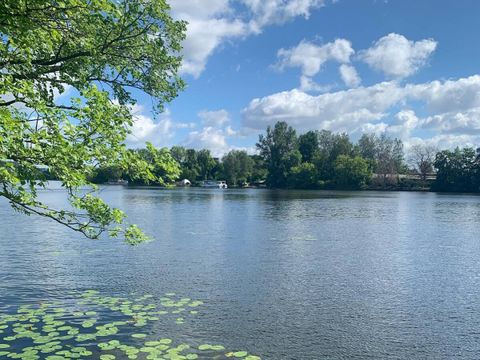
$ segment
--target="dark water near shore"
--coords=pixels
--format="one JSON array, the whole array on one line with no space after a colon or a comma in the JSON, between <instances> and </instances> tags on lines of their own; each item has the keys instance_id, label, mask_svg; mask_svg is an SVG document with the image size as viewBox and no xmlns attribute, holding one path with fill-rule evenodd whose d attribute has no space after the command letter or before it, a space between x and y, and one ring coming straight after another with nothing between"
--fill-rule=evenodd
<instances>
[{"instance_id":1,"label":"dark water near shore","mask_svg":"<svg viewBox=\"0 0 480 360\"><path fill-rule=\"evenodd\" d=\"M443 195L428 193L351 192L186 189L181 190L126 189L119 187L106 187L101 194L110 203L126 210L131 220L155 237L155 241L132 249L116 241L90 241L47 220L15 214L4 201L0 201L0 313L9 313L20 305L68 299L72 290L96 289L106 296L126 296L132 292L160 297L167 291L205 302L197 317L186 320L184 325L166 324L148 330L159 335L195 344L218 343L230 349L244 349L265 359L380 358L425 359L480 358L480 197L469 195ZM53 204L63 204L64 193L58 190L41 193Z\"/></svg>"}]
</instances>

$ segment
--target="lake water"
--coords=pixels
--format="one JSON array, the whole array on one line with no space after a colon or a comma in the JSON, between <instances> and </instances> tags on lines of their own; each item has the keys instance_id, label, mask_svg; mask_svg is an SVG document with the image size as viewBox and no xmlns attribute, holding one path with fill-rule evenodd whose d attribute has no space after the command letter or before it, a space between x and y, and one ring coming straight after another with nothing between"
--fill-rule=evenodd
<instances>
[{"instance_id":1,"label":"lake water","mask_svg":"<svg viewBox=\"0 0 480 360\"><path fill-rule=\"evenodd\" d=\"M5 201L0 201L0 314L14 313L20 305L73 301L72 292L95 289L105 296L127 297L150 294L153 302L170 292L203 302L195 316L187 316L183 324L162 320L141 330L151 337L166 337L195 346L205 343L223 345L227 349L247 351L264 359L381 358L424 359L480 358L480 197L469 195L443 195L431 193L228 190L180 189L176 190L132 189L112 186L102 189L102 196L111 204L126 210L131 221L139 225L156 240L133 249L115 240L90 241L48 220L13 213ZM42 192L43 197L53 204L64 204L64 193L60 190ZM10 349L20 346L18 341L11 341ZM129 337L128 329L119 336Z\"/></svg>"}]
</instances>

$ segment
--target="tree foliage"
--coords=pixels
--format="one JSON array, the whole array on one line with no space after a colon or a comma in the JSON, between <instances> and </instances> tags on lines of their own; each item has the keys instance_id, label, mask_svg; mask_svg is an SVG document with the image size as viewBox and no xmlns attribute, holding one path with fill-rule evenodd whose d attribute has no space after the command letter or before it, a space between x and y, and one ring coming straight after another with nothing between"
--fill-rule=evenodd
<instances>
[{"instance_id":1,"label":"tree foliage","mask_svg":"<svg viewBox=\"0 0 480 360\"><path fill-rule=\"evenodd\" d=\"M149 185L168 186L173 184L179 177L181 173L181 169L179 164L171 154L169 149L165 148L157 149L151 143L147 143L146 149L141 149L133 150L134 154L145 164L143 164L147 169L147 173L151 174L151 176L147 178L145 176L139 177L137 176L138 172L137 169L130 166L127 167L126 178L130 183L138 185Z\"/></svg>"},{"instance_id":2,"label":"tree foliage","mask_svg":"<svg viewBox=\"0 0 480 360\"><path fill-rule=\"evenodd\" d=\"M313 189L317 188L319 184L318 173L317 169L314 164L308 162L304 162L292 168L288 178L288 187L295 189Z\"/></svg>"},{"instance_id":3,"label":"tree foliage","mask_svg":"<svg viewBox=\"0 0 480 360\"><path fill-rule=\"evenodd\" d=\"M404 171L404 154L402 141L398 139L389 137L384 133L379 136L375 134L363 134L359 140L357 146L359 154L368 161L371 168L379 176L378 180L384 185L390 182L396 182L396 175Z\"/></svg>"},{"instance_id":4,"label":"tree foliage","mask_svg":"<svg viewBox=\"0 0 480 360\"><path fill-rule=\"evenodd\" d=\"M63 0L59 1L39 0L2 0L0 4L0 129L0 195L8 199L14 208L27 214L38 214L52 219L91 238L98 238L105 232L112 236L122 236L127 243L134 244L147 239L136 226L125 227L123 212L109 207L91 192L86 194L77 190L88 183L88 178L96 166L118 164L136 169L136 176L148 180L155 176L142 160L125 149L124 141L133 121L130 106L135 103L133 91L142 91L156 100L156 109L161 110L163 103L174 98L184 85L177 74L181 61L179 53L185 33L185 23L173 20L169 14L169 7L164 0ZM37 199L37 189L46 186L45 178L38 173L38 166L46 166L54 177L60 180L67 190L73 210L54 209ZM70 92L69 103L57 97L66 91Z\"/></svg>"},{"instance_id":5,"label":"tree foliage","mask_svg":"<svg viewBox=\"0 0 480 360\"><path fill-rule=\"evenodd\" d=\"M248 182L252 175L254 166L254 160L248 155L246 151L232 150L226 155L222 158L223 170L224 177L228 184L234 186L240 186Z\"/></svg>"},{"instance_id":6,"label":"tree foliage","mask_svg":"<svg viewBox=\"0 0 480 360\"><path fill-rule=\"evenodd\" d=\"M267 183L270 187L279 188L286 187L288 177L292 167L297 166L301 161L301 155L298 149L298 144L295 130L285 122L277 122L273 128L268 127L265 136L260 134L257 147L266 164L268 170Z\"/></svg>"},{"instance_id":7,"label":"tree foliage","mask_svg":"<svg viewBox=\"0 0 480 360\"><path fill-rule=\"evenodd\" d=\"M318 153L319 151L319 137L317 131L308 131L308 132L299 136L298 141L298 149L302 156L302 162L311 162Z\"/></svg>"},{"instance_id":8,"label":"tree foliage","mask_svg":"<svg viewBox=\"0 0 480 360\"><path fill-rule=\"evenodd\" d=\"M340 188L359 189L364 188L370 180L372 175L371 171L369 167L368 161L360 156L351 157L347 155L339 155L335 161L335 177L336 183Z\"/></svg>"},{"instance_id":9,"label":"tree foliage","mask_svg":"<svg viewBox=\"0 0 480 360\"><path fill-rule=\"evenodd\" d=\"M436 154L434 165L437 170L437 177L433 187L437 191L468 192L480 192L480 154L476 153L475 149L471 148L465 148L461 149L457 147L455 150L444 150Z\"/></svg>"}]
</instances>

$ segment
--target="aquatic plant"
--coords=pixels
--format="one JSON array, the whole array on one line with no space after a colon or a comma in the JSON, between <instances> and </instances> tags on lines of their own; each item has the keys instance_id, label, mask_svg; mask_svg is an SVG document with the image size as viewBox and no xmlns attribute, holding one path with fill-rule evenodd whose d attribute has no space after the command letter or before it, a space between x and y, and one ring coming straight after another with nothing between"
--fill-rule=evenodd
<instances>
[{"instance_id":1,"label":"aquatic plant","mask_svg":"<svg viewBox=\"0 0 480 360\"><path fill-rule=\"evenodd\" d=\"M200 307L204 302L187 298L178 298L175 293L167 293L156 301L150 293L134 299L119 297L103 296L95 290L73 293L74 303L67 306L61 303L41 303L37 305L21 305L14 313L0 314L0 358L28 360L46 359L51 360L96 358L101 360L128 359L144 359L151 360L164 359L179 360L183 359L192 360L200 358L234 358L250 360L257 360L261 358L244 351L234 351L226 352L223 345L177 343L172 339L163 337L159 338L147 331L137 332L138 328L146 328L148 324L159 320L163 316L175 318L175 324L182 325L192 315L196 315L199 311L187 309ZM116 320L108 322L104 318ZM179 313L183 317L176 317Z\"/></svg>"}]
</instances>

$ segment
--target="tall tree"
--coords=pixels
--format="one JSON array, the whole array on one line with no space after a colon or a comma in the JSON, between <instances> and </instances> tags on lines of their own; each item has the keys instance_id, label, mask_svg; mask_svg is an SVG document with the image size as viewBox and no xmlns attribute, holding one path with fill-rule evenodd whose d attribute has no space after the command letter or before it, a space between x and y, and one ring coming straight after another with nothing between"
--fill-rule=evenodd
<instances>
[{"instance_id":1,"label":"tall tree","mask_svg":"<svg viewBox=\"0 0 480 360\"><path fill-rule=\"evenodd\" d=\"M287 180L293 166L297 166L301 161L301 155L298 149L298 144L295 130L285 122L277 122L273 128L267 127L266 135L260 135L258 143L256 145L267 165L268 172L267 179L267 185L276 188L283 188L287 186Z\"/></svg>"},{"instance_id":2,"label":"tall tree","mask_svg":"<svg viewBox=\"0 0 480 360\"><path fill-rule=\"evenodd\" d=\"M403 144L401 140L388 137L384 132L377 140L376 168L377 174L381 175L384 184L389 181L393 181L396 179L396 175L400 173L402 169L404 157Z\"/></svg>"},{"instance_id":3,"label":"tall tree","mask_svg":"<svg viewBox=\"0 0 480 360\"><path fill-rule=\"evenodd\" d=\"M206 149L202 149L197 152L197 160L199 172L199 176L200 180L206 180L214 178L215 170L217 166L217 162L215 160L211 155L210 150Z\"/></svg>"},{"instance_id":4,"label":"tall tree","mask_svg":"<svg viewBox=\"0 0 480 360\"><path fill-rule=\"evenodd\" d=\"M308 131L308 132L299 136L298 141L298 147L300 152L302 156L302 162L311 162L319 150L319 144L318 135L316 131Z\"/></svg>"},{"instance_id":5,"label":"tall tree","mask_svg":"<svg viewBox=\"0 0 480 360\"><path fill-rule=\"evenodd\" d=\"M267 167L263 158L261 155L251 155L250 158L252 159L253 167L251 176L248 178L248 182L255 183L260 183L266 181L267 176L268 172Z\"/></svg>"},{"instance_id":6,"label":"tall tree","mask_svg":"<svg viewBox=\"0 0 480 360\"><path fill-rule=\"evenodd\" d=\"M131 91L143 92L155 99L156 108L161 111L163 103L172 100L184 85L177 73L181 63L180 50L185 34L185 23L172 20L168 4L163 0L150 1L140 0L1 0L0 6L0 121L0 196L5 197L15 209L28 214L37 214L54 220L91 238L97 238L105 232L112 236L122 236L129 244L135 244L147 238L136 226L125 226L123 212L111 208L95 195L77 190L88 183L87 178L95 166L106 163L134 164L146 178L153 176L141 161L125 149L124 141L132 123L131 105L136 103ZM48 167L50 173L62 182L74 210L52 208L37 197L37 188L46 186L45 178L40 176L37 169L39 165ZM66 92L72 95L70 101L60 100L57 95Z\"/></svg>"},{"instance_id":7,"label":"tall tree","mask_svg":"<svg viewBox=\"0 0 480 360\"><path fill-rule=\"evenodd\" d=\"M237 186L246 183L251 176L253 171L254 161L247 153L246 151L232 150L222 158L223 172L225 179L229 185Z\"/></svg>"},{"instance_id":8,"label":"tall tree","mask_svg":"<svg viewBox=\"0 0 480 360\"><path fill-rule=\"evenodd\" d=\"M348 135L344 133L340 134L336 134L326 130L320 131L318 136L319 142L319 151L317 156L315 157L314 162L317 167L320 179L328 181L334 179L335 174L334 169L336 160L338 156L343 155L349 156L353 154L353 145L350 141Z\"/></svg>"},{"instance_id":9,"label":"tall tree","mask_svg":"<svg viewBox=\"0 0 480 360\"><path fill-rule=\"evenodd\" d=\"M422 144L416 144L411 147L410 152L410 162L414 168L420 176L423 181L426 181L427 175L433 171L433 165L435 160L435 156L438 151L436 147L434 146Z\"/></svg>"},{"instance_id":10,"label":"tall tree","mask_svg":"<svg viewBox=\"0 0 480 360\"><path fill-rule=\"evenodd\" d=\"M438 191L467 192L480 192L480 158L473 148L467 148L461 149L457 147L454 151L446 150L437 153L435 160L434 165L437 170L437 176L433 188Z\"/></svg>"},{"instance_id":11,"label":"tall tree","mask_svg":"<svg viewBox=\"0 0 480 360\"><path fill-rule=\"evenodd\" d=\"M357 144L358 154L368 161L374 173L376 170L377 150L378 138L374 132L369 134L362 134L362 135Z\"/></svg>"},{"instance_id":12,"label":"tall tree","mask_svg":"<svg viewBox=\"0 0 480 360\"><path fill-rule=\"evenodd\" d=\"M185 148L181 146L172 146L170 150L170 152L173 158L182 166L185 164L187 156L187 152Z\"/></svg>"},{"instance_id":13,"label":"tall tree","mask_svg":"<svg viewBox=\"0 0 480 360\"><path fill-rule=\"evenodd\" d=\"M185 158L183 163L181 163L182 172L181 173L181 179L187 179L191 181L196 181L199 176L200 169L198 164L197 153L195 149L186 149L185 154Z\"/></svg>"}]
</instances>

